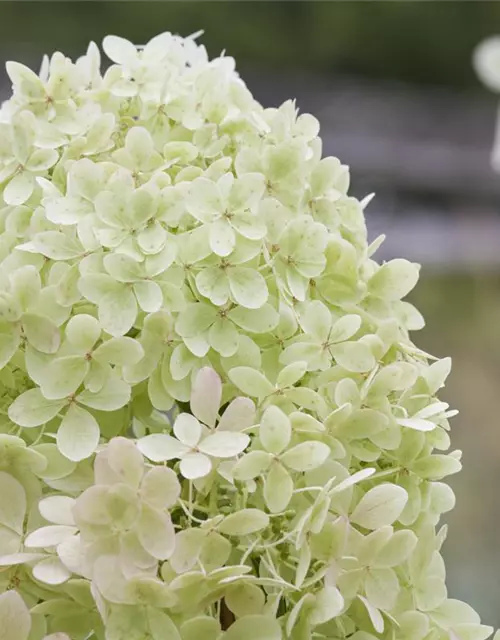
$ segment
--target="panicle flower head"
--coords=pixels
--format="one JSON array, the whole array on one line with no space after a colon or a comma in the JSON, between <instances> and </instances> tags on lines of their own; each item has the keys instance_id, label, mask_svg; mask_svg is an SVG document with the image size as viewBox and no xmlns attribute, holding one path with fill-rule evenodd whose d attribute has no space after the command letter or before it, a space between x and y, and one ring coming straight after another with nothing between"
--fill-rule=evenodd
<instances>
[{"instance_id":1,"label":"panicle flower head","mask_svg":"<svg viewBox=\"0 0 500 640\"><path fill-rule=\"evenodd\" d=\"M414 346L409 333L424 326L420 313L404 299L416 284L420 266L399 258L380 265L372 257L383 237L368 245L364 214L368 201L349 197L349 171L336 157L323 158L317 119L299 113L293 100L270 110L256 102L225 54L211 61L195 38L163 33L140 47L116 36L106 36L102 48L112 63L103 74L96 44L74 62L59 52L44 60L39 76L18 62L6 64L14 94L0 109L0 623L5 638L60 640L65 638L263 640L330 638L433 640L484 640L490 633L470 607L447 596L441 549L446 530L435 530L441 515L454 507L454 494L442 479L460 470L460 452L447 453L450 409L436 397L449 372L451 361L434 359Z\"/></svg>"}]
</instances>

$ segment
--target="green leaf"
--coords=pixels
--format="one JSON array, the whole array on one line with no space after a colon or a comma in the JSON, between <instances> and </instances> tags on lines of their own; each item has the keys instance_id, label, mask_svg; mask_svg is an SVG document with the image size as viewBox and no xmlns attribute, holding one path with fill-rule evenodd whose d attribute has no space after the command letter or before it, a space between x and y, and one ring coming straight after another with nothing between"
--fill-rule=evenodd
<instances>
[{"instance_id":1,"label":"green leaf","mask_svg":"<svg viewBox=\"0 0 500 640\"><path fill-rule=\"evenodd\" d=\"M249 508L238 511L227 516L218 526L218 531L226 535L237 536L243 536L258 532L265 528L269 525L269 516L260 509Z\"/></svg>"},{"instance_id":2,"label":"green leaf","mask_svg":"<svg viewBox=\"0 0 500 640\"><path fill-rule=\"evenodd\" d=\"M276 619L262 615L247 615L235 621L224 634L224 640L259 640L282 640L282 632L279 624Z\"/></svg>"},{"instance_id":3,"label":"green leaf","mask_svg":"<svg viewBox=\"0 0 500 640\"><path fill-rule=\"evenodd\" d=\"M272 394L275 390L273 386L262 373L249 367L242 366L233 368L229 372L229 378L240 390L252 397L262 398Z\"/></svg>"},{"instance_id":4,"label":"green leaf","mask_svg":"<svg viewBox=\"0 0 500 640\"><path fill-rule=\"evenodd\" d=\"M0 629L0 640L27 640L31 629L31 617L27 606L19 594L13 590L4 592L0 596L0 619L2 622Z\"/></svg>"},{"instance_id":5,"label":"green leaf","mask_svg":"<svg viewBox=\"0 0 500 640\"><path fill-rule=\"evenodd\" d=\"M55 353L58 349L60 344L60 335L59 330L55 323L45 316L34 313L24 313L22 317L22 326L27 339L32 346L41 352L49 354Z\"/></svg>"},{"instance_id":6,"label":"green leaf","mask_svg":"<svg viewBox=\"0 0 500 640\"><path fill-rule=\"evenodd\" d=\"M377 529L383 526L389 525L396 521L403 510L408 499L408 494L402 487L387 483L376 486L368 491L362 498L354 510L350 518L352 522L361 526L367 529Z\"/></svg>"},{"instance_id":7,"label":"green leaf","mask_svg":"<svg viewBox=\"0 0 500 640\"><path fill-rule=\"evenodd\" d=\"M283 464L295 471L305 472L315 469L323 464L330 454L330 448L325 443L310 440L299 444L285 452L281 457Z\"/></svg>"},{"instance_id":8,"label":"green leaf","mask_svg":"<svg viewBox=\"0 0 500 640\"><path fill-rule=\"evenodd\" d=\"M16 399L9 407L8 413L10 418L14 423L27 428L39 426L48 422L57 415L60 410L64 407L67 401L59 400L48 400L42 396L41 389L35 388L27 391L20 395Z\"/></svg>"},{"instance_id":9,"label":"green leaf","mask_svg":"<svg viewBox=\"0 0 500 640\"><path fill-rule=\"evenodd\" d=\"M57 434L57 445L62 454L71 460L76 462L88 458L96 449L99 442L100 434L99 426L96 420L89 412L73 403L70 406L59 427Z\"/></svg>"}]
</instances>

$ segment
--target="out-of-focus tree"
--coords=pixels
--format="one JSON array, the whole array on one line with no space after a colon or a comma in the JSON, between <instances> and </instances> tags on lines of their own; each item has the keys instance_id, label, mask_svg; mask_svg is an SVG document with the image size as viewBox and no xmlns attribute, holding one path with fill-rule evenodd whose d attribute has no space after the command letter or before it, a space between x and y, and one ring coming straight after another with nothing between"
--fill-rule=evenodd
<instances>
[{"instance_id":1,"label":"out-of-focus tree","mask_svg":"<svg viewBox=\"0 0 500 640\"><path fill-rule=\"evenodd\" d=\"M470 52L477 42L492 34L500 23L500 4L493 2L440 3L430 2L356 2L334 3L301 1L295 2L214 2L199 0L191 2L154 2L142 1L125 3L109 2L1 2L0 7L0 55L7 57L39 56L40 51L58 49L77 54L90 38L98 41L105 33L114 32L140 43L162 28L185 34L203 28L208 51L216 56L223 46L244 65L304 68L321 72L334 70L419 83L441 84L462 87L478 85L470 61Z\"/></svg>"}]
</instances>

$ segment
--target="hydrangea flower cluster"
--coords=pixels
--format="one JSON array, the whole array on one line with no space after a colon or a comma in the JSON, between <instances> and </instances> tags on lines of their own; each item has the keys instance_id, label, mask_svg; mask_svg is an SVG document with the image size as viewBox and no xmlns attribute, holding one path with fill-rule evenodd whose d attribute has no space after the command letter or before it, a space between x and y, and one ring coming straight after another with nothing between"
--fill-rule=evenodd
<instances>
[{"instance_id":1,"label":"hydrangea flower cluster","mask_svg":"<svg viewBox=\"0 0 500 640\"><path fill-rule=\"evenodd\" d=\"M323 158L318 121L287 102L278 109L258 105L235 71L233 59L223 56L210 61L195 39L163 33L141 48L112 35L102 45L113 64L101 75L99 50L93 43L75 63L58 52L44 62L39 76L17 62L6 64L14 95L0 110L0 637L10 640L305 640L312 639L485 640L491 632L467 604L448 598L440 549L447 531L437 523L454 505L454 494L442 479L460 470L460 451L448 453L450 409L435 397L450 371L450 359L436 360L413 345L409 333L424 326L421 314L403 299L418 281L419 266L399 258L381 265L371 258L383 238L368 244L363 210L368 203L348 196L349 170L334 157Z\"/></svg>"}]
</instances>

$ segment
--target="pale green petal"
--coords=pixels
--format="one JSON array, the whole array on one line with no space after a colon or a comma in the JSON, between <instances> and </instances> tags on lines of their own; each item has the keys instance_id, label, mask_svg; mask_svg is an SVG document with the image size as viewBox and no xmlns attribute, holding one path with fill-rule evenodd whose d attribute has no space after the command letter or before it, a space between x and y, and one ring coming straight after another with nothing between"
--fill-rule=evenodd
<instances>
[{"instance_id":1,"label":"pale green petal","mask_svg":"<svg viewBox=\"0 0 500 640\"><path fill-rule=\"evenodd\" d=\"M222 431L226 430L231 431L242 431L253 425L256 419L256 410L255 403L248 398L242 397L236 397L225 410L218 424L218 431Z\"/></svg>"},{"instance_id":2,"label":"pale green petal","mask_svg":"<svg viewBox=\"0 0 500 640\"><path fill-rule=\"evenodd\" d=\"M217 418L222 396L222 383L218 374L211 367L204 367L197 372L193 383L190 402L190 406L193 413L199 420L209 427L213 428Z\"/></svg>"},{"instance_id":3,"label":"pale green petal","mask_svg":"<svg viewBox=\"0 0 500 640\"><path fill-rule=\"evenodd\" d=\"M247 615L239 619L231 625L229 629L224 636L224 640L257 640L282 640L282 632L279 623L273 618L262 615Z\"/></svg>"},{"instance_id":4,"label":"pale green petal","mask_svg":"<svg viewBox=\"0 0 500 640\"><path fill-rule=\"evenodd\" d=\"M262 275L257 271L251 268L238 266L231 268L228 272L229 283L231 294L235 302L249 309L258 309L266 303L268 298L268 291L266 282Z\"/></svg>"},{"instance_id":5,"label":"pale green petal","mask_svg":"<svg viewBox=\"0 0 500 640\"><path fill-rule=\"evenodd\" d=\"M43 397L40 389L36 388L27 391L20 395L16 399L9 407L8 413L10 418L14 423L24 427L36 427L52 420L64 406L67 402L60 400L48 400Z\"/></svg>"},{"instance_id":6,"label":"pale green petal","mask_svg":"<svg viewBox=\"0 0 500 640\"><path fill-rule=\"evenodd\" d=\"M371 294L389 301L394 301L399 300L407 295L414 287L418 280L420 266L403 259L394 259L381 266L370 279L368 285Z\"/></svg>"},{"instance_id":7,"label":"pale green petal","mask_svg":"<svg viewBox=\"0 0 500 640\"><path fill-rule=\"evenodd\" d=\"M38 529L30 533L25 540L25 546L31 548L48 548L57 546L67 538L73 536L78 530L75 526L55 525L50 525Z\"/></svg>"},{"instance_id":8,"label":"pale green petal","mask_svg":"<svg viewBox=\"0 0 500 640\"><path fill-rule=\"evenodd\" d=\"M10 590L0 594L0 619L2 622L2 629L0 632L2 640L28 640L29 633L32 625L29 610L21 596L15 590Z\"/></svg>"},{"instance_id":9,"label":"pale green petal","mask_svg":"<svg viewBox=\"0 0 500 640\"><path fill-rule=\"evenodd\" d=\"M285 452L281 457L283 464L295 471L310 471L322 465L330 454L330 449L325 443L314 441L306 441Z\"/></svg>"},{"instance_id":10,"label":"pale green petal","mask_svg":"<svg viewBox=\"0 0 500 640\"><path fill-rule=\"evenodd\" d=\"M368 491L362 498L351 515L351 521L367 529L377 529L383 526L391 524L396 521L403 510L408 499L408 494L402 487L392 484L381 484Z\"/></svg>"},{"instance_id":11,"label":"pale green petal","mask_svg":"<svg viewBox=\"0 0 500 640\"><path fill-rule=\"evenodd\" d=\"M181 636L182 640L199 640L201 637L204 640L218 640L220 633L220 624L218 620L207 616L199 616L186 621L181 626Z\"/></svg>"},{"instance_id":12,"label":"pale green petal","mask_svg":"<svg viewBox=\"0 0 500 640\"><path fill-rule=\"evenodd\" d=\"M268 526L270 520L268 515L259 509L248 508L250 509L243 509L228 516L218 525L218 530L222 533L228 535L243 536L260 531Z\"/></svg>"},{"instance_id":13,"label":"pale green petal","mask_svg":"<svg viewBox=\"0 0 500 640\"><path fill-rule=\"evenodd\" d=\"M280 388L284 388L292 386L298 382L305 374L307 370L307 363L299 360L292 363L283 368L278 375L277 380L277 384Z\"/></svg>"},{"instance_id":14,"label":"pale green petal","mask_svg":"<svg viewBox=\"0 0 500 640\"><path fill-rule=\"evenodd\" d=\"M186 309L179 314L175 327L178 334L183 337L194 337L206 331L215 321L217 317L217 310L213 307L204 303L197 303L186 306Z\"/></svg>"},{"instance_id":15,"label":"pale green petal","mask_svg":"<svg viewBox=\"0 0 500 640\"><path fill-rule=\"evenodd\" d=\"M62 454L72 461L79 461L89 457L96 450L100 436L100 431L98 423L90 413L73 403L69 408L60 425L57 434L57 445Z\"/></svg>"},{"instance_id":16,"label":"pale green petal","mask_svg":"<svg viewBox=\"0 0 500 640\"><path fill-rule=\"evenodd\" d=\"M36 445L31 449L44 456L47 462L47 466L40 472L38 474L41 478L50 481L58 480L67 477L74 472L76 468L76 464L62 455L58 449L56 444L50 443L46 443L44 444Z\"/></svg>"},{"instance_id":17,"label":"pale green petal","mask_svg":"<svg viewBox=\"0 0 500 640\"><path fill-rule=\"evenodd\" d=\"M79 241L68 234L60 231L46 231L37 234L32 241L36 250L43 255L54 260L70 260L80 257L85 253L85 249Z\"/></svg>"},{"instance_id":18,"label":"pale green petal","mask_svg":"<svg viewBox=\"0 0 500 640\"><path fill-rule=\"evenodd\" d=\"M214 267L208 267L198 273L195 280L197 288L202 295L210 299L213 304L219 306L224 305L228 300L230 291L229 288L228 276L225 270Z\"/></svg>"},{"instance_id":19,"label":"pale green petal","mask_svg":"<svg viewBox=\"0 0 500 640\"><path fill-rule=\"evenodd\" d=\"M208 436L201 441L198 446L199 450L207 455L219 458L228 458L233 457L243 452L250 442L249 435L238 432L223 431L216 432Z\"/></svg>"},{"instance_id":20,"label":"pale green petal","mask_svg":"<svg viewBox=\"0 0 500 640\"><path fill-rule=\"evenodd\" d=\"M22 317L22 326L27 339L33 347L42 352L52 354L58 350L60 343L60 334L59 329L54 322L45 316L34 313L24 313Z\"/></svg>"},{"instance_id":21,"label":"pale green petal","mask_svg":"<svg viewBox=\"0 0 500 640\"><path fill-rule=\"evenodd\" d=\"M34 176L26 171L22 171L16 174L9 182L3 192L3 198L6 204L11 205L21 205L29 199L33 192L35 184Z\"/></svg>"},{"instance_id":22,"label":"pale green petal","mask_svg":"<svg viewBox=\"0 0 500 640\"><path fill-rule=\"evenodd\" d=\"M292 432L290 420L286 414L277 406L271 405L264 412L262 416L259 431L259 438L263 446L267 452L277 455L281 453L290 443Z\"/></svg>"},{"instance_id":23,"label":"pale green petal","mask_svg":"<svg viewBox=\"0 0 500 640\"><path fill-rule=\"evenodd\" d=\"M229 378L240 390L252 397L262 398L272 394L275 390L273 386L262 373L249 367L241 366L232 368L229 372Z\"/></svg>"},{"instance_id":24,"label":"pale green petal","mask_svg":"<svg viewBox=\"0 0 500 640\"><path fill-rule=\"evenodd\" d=\"M325 304L318 300L315 300L310 302L306 303L305 310L301 312L299 321L304 332L312 337L320 343L325 343L328 339L332 322L332 316L330 311Z\"/></svg>"},{"instance_id":25,"label":"pale green petal","mask_svg":"<svg viewBox=\"0 0 500 640\"><path fill-rule=\"evenodd\" d=\"M49 363L41 385L41 390L44 397L50 400L55 400L65 398L76 392L82 383L89 370L90 366L89 361L82 356L66 356L56 359Z\"/></svg>"},{"instance_id":26,"label":"pale green petal","mask_svg":"<svg viewBox=\"0 0 500 640\"><path fill-rule=\"evenodd\" d=\"M186 378L197 364L198 362L198 358L192 354L185 344L178 344L172 353L169 364L170 372L173 379L177 381Z\"/></svg>"},{"instance_id":27,"label":"pale green petal","mask_svg":"<svg viewBox=\"0 0 500 640\"><path fill-rule=\"evenodd\" d=\"M252 615L261 613L266 600L264 592L261 588L253 584L244 582L233 586L229 589L225 596L225 602L229 609L234 613L238 619L246 615Z\"/></svg>"},{"instance_id":28,"label":"pale green petal","mask_svg":"<svg viewBox=\"0 0 500 640\"><path fill-rule=\"evenodd\" d=\"M6 323L0 323L0 369L1 371L12 358L18 350L21 340L21 335L20 328Z\"/></svg>"},{"instance_id":29,"label":"pale green petal","mask_svg":"<svg viewBox=\"0 0 500 640\"><path fill-rule=\"evenodd\" d=\"M232 357L236 352L239 345L239 334L233 323L226 318L218 318L210 328L209 330L208 339L212 348L224 357Z\"/></svg>"},{"instance_id":30,"label":"pale green petal","mask_svg":"<svg viewBox=\"0 0 500 640\"><path fill-rule=\"evenodd\" d=\"M216 255L224 257L230 255L235 247L236 239L235 233L228 221L224 220L218 220L211 223L209 230L209 242L212 250Z\"/></svg>"},{"instance_id":31,"label":"pale green petal","mask_svg":"<svg viewBox=\"0 0 500 640\"><path fill-rule=\"evenodd\" d=\"M371 350L366 344L359 342L345 342L331 347L331 351L333 356L339 365L352 372L366 372L371 370L375 365L375 358Z\"/></svg>"},{"instance_id":32,"label":"pale green petal","mask_svg":"<svg viewBox=\"0 0 500 640\"><path fill-rule=\"evenodd\" d=\"M170 565L175 572L180 574L190 570L196 565L202 546L208 533L204 530L199 528L188 528L178 532L175 537L175 544L173 553L169 560Z\"/></svg>"},{"instance_id":33,"label":"pale green petal","mask_svg":"<svg viewBox=\"0 0 500 640\"><path fill-rule=\"evenodd\" d=\"M188 447L195 447L199 442L202 432L202 428L200 422L193 415L186 413L182 413L176 418L173 429L175 435L180 442Z\"/></svg>"},{"instance_id":34,"label":"pale green petal","mask_svg":"<svg viewBox=\"0 0 500 640\"><path fill-rule=\"evenodd\" d=\"M101 344L93 353L93 357L114 365L124 366L137 364L141 360L144 355L144 350L140 342L132 338L124 336L113 338Z\"/></svg>"},{"instance_id":35,"label":"pale green petal","mask_svg":"<svg viewBox=\"0 0 500 640\"><path fill-rule=\"evenodd\" d=\"M57 557L53 557L42 560L33 567L33 576L41 582L51 585L59 585L64 583L71 577L71 573Z\"/></svg>"},{"instance_id":36,"label":"pale green petal","mask_svg":"<svg viewBox=\"0 0 500 640\"><path fill-rule=\"evenodd\" d=\"M224 205L217 185L213 182L203 177L200 177L193 181L189 187L186 205L189 213L202 222L207 222L213 219L216 214L222 213Z\"/></svg>"},{"instance_id":37,"label":"pale green petal","mask_svg":"<svg viewBox=\"0 0 500 640\"><path fill-rule=\"evenodd\" d=\"M139 540L144 549L154 557L160 560L165 560L172 554L175 542L175 532L169 515L166 513L144 504L143 503L137 526L137 531Z\"/></svg>"},{"instance_id":38,"label":"pale green petal","mask_svg":"<svg viewBox=\"0 0 500 640\"><path fill-rule=\"evenodd\" d=\"M204 477L209 474L212 468L211 459L202 453L194 452L183 455L180 465L180 472L186 479L193 480Z\"/></svg>"},{"instance_id":39,"label":"pale green petal","mask_svg":"<svg viewBox=\"0 0 500 640\"><path fill-rule=\"evenodd\" d=\"M163 295L161 287L156 282L150 281L134 282L133 288L138 302L141 309L147 313L155 312L161 309L163 302Z\"/></svg>"},{"instance_id":40,"label":"pale green petal","mask_svg":"<svg viewBox=\"0 0 500 640\"><path fill-rule=\"evenodd\" d=\"M189 448L184 445L176 439L164 434L152 434L138 440L137 446L143 455L155 462L161 462L170 460L181 457L188 453Z\"/></svg>"},{"instance_id":41,"label":"pale green petal","mask_svg":"<svg viewBox=\"0 0 500 640\"><path fill-rule=\"evenodd\" d=\"M170 469L166 467L155 467L149 470L142 481L140 491L141 497L151 506L158 509L163 509L172 507L177 501L180 495L181 488L176 474Z\"/></svg>"},{"instance_id":42,"label":"pale green petal","mask_svg":"<svg viewBox=\"0 0 500 640\"><path fill-rule=\"evenodd\" d=\"M310 620L313 625L317 625L322 624L335 617L339 616L344 608L344 599L338 588L331 586L326 586L315 595L314 605L310 615Z\"/></svg>"},{"instance_id":43,"label":"pale green petal","mask_svg":"<svg viewBox=\"0 0 500 640\"><path fill-rule=\"evenodd\" d=\"M293 495L294 484L290 475L283 465L275 461L271 466L264 480L264 499L267 507L271 513L278 513L284 511L288 505Z\"/></svg>"},{"instance_id":44,"label":"pale green petal","mask_svg":"<svg viewBox=\"0 0 500 640\"><path fill-rule=\"evenodd\" d=\"M279 314L271 305L266 303L260 309L250 309L240 306L231 309L228 314L228 318L238 326L248 332L262 334L270 332L277 327L279 320Z\"/></svg>"},{"instance_id":45,"label":"pale green petal","mask_svg":"<svg viewBox=\"0 0 500 640\"><path fill-rule=\"evenodd\" d=\"M238 461L232 470L233 477L237 480L246 481L251 480L263 474L269 467L273 459L272 454L264 451L251 451L238 460Z\"/></svg>"},{"instance_id":46,"label":"pale green petal","mask_svg":"<svg viewBox=\"0 0 500 640\"><path fill-rule=\"evenodd\" d=\"M86 353L90 351L99 338L101 333L101 329L97 319L87 314L79 314L71 318L68 322L65 329L66 336L71 343L82 353Z\"/></svg>"},{"instance_id":47,"label":"pale green petal","mask_svg":"<svg viewBox=\"0 0 500 640\"><path fill-rule=\"evenodd\" d=\"M106 411L114 411L123 407L130 401L131 389L129 385L119 378L113 376L107 380L102 388L96 393L86 390L79 394L77 398L78 402L91 408Z\"/></svg>"},{"instance_id":48,"label":"pale green petal","mask_svg":"<svg viewBox=\"0 0 500 640\"><path fill-rule=\"evenodd\" d=\"M47 520L55 524L70 525L74 525L74 519L72 513L72 509L76 500L67 496L58 495L45 498L39 502L38 507L41 515Z\"/></svg>"},{"instance_id":49,"label":"pale green petal","mask_svg":"<svg viewBox=\"0 0 500 640\"><path fill-rule=\"evenodd\" d=\"M4 471L0 471L0 485L2 489L0 496L0 524L8 528L21 535L23 531L23 524L27 506L26 492L21 483L12 476Z\"/></svg>"}]
</instances>

